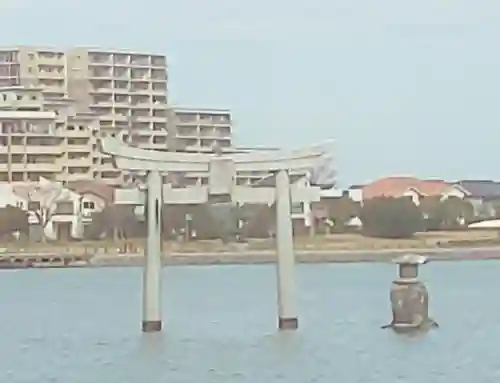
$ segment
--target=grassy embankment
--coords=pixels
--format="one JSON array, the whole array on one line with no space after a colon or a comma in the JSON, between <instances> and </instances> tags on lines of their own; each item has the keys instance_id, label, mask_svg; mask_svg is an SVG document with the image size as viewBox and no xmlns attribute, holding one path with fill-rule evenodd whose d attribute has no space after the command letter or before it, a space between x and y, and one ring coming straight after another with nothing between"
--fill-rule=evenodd
<instances>
[{"instance_id":1,"label":"grassy embankment","mask_svg":"<svg viewBox=\"0 0 500 383\"><path fill-rule=\"evenodd\" d=\"M409 239L382 239L365 237L358 234L334 234L326 236L317 236L313 238L305 237L295 237L295 245L297 250L311 250L334 251L359 250L423 249L463 247L477 247L500 246L500 239L499 232L495 230L470 230L468 231L449 231L425 233L420 233ZM110 241L83 241L75 242L21 243L6 243L0 244L1 252L57 252L96 253L117 254L124 244ZM252 240L243 245L224 245L218 240L212 241L194 241L186 243L180 243L173 241L164 241L164 251L169 252L183 253L218 252L240 250L254 251L259 250L272 250L274 246L274 240ZM128 246L140 253L145 245L145 240L128 241Z\"/></svg>"}]
</instances>

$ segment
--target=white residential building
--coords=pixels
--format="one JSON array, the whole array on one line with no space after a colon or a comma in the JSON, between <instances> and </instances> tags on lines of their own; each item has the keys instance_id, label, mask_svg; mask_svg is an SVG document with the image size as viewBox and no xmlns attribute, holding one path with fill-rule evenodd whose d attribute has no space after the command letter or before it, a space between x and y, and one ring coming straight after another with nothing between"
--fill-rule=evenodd
<instances>
[{"instance_id":1,"label":"white residential building","mask_svg":"<svg viewBox=\"0 0 500 383\"><path fill-rule=\"evenodd\" d=\"M82 238L85 224L89 222L92 214L103 209L108 202L105 196L101 196L99 192L94 192L91 185L85 187L82 183L74 189L82 189L82 194L68 188L63 187L61 183L55 183L41 177L38 185L31 183L0 183L0 208L8 205L15 206L30 212L29 221L33 228L32 233L37 236L36 226L41 230L40 224L36 213L47 212L48 220L43 229L44 237L50 240L61 240L75 238ZM34 192L36 187L40 188L40 193ZM39 231L38 237L42 235Z\"/></svg>"}]
</instances>

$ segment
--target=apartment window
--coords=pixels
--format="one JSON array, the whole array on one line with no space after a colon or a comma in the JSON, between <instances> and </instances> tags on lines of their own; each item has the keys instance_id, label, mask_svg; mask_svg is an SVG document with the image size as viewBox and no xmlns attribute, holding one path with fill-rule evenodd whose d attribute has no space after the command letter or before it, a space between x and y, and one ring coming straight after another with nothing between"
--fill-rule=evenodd
<instances>
[{"instance_id":1,"label":"apartment window","mask_svg":"<svg viewBox=\"0 0 500 383\"><path fill-rule=\"evenodd\" d=\"M71 131L75 130L75 127L72 125L68 125L67 128L67 130Z\"/></svg>"},{"instance_id":2,"label":"apartment window","mask_svg":"<svg viewBox=\"0 0 500 383\"><path fill-rule=\"evenodd\" d=\"M83 206L86 209L94 209L95 207L95 203L91 201L84 201Z\"/></svg>"},{"instance_id":3,"label":"apartment window","mask_svg":"<svg viewBox=\"0 0 500 383\"><path fill-rule=\"evenodd\" d=\"M28 57L30 60L34 60L35 57L33 53L29 53L28 56Z\"/></svg>"}]
</instances>

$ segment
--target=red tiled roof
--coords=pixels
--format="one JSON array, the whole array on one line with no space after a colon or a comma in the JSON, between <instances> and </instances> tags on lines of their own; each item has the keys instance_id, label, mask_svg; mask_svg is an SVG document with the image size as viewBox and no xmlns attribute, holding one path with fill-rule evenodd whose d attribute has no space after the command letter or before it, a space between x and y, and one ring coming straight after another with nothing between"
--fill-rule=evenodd
<instances>
[{"instance_id":1,"label":"red tiled roof","mask_svg":"<svg viewBox=\"0 0 500 383\"><path fill-rule=\"evenodd\" d=\"M379 197L402 197L409 189L413 189L420 194L426 196L438 196L448 192L454 189L452 185L442 180L421 180L411 177L386 177L373 182L364 186L363 189L363 199L369 199Z\"/></svg>"}]
</instances>

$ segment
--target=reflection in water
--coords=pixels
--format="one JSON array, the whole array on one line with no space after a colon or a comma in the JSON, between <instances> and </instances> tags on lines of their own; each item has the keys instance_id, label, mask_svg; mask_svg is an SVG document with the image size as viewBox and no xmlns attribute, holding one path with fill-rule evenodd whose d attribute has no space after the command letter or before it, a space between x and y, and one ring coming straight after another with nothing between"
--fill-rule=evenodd
<instances>
[{"instance_id":1,"label":"reflection in water","mask_svg":"<svg viewBox=\"0 0 500 383\"><path fill-rule=\"evenodd\" d=\"M379 329L391 313L387 298L395 271L393 265L305 265L298 268L300 328L297 332L277 332L276 324L275 269L270 266L174 267L165 270L164 297L165 332L158 334L140 333L141 309L141 269L98 269L34 270L0 273L1 329L0 382L70 382L74 383L183 382L343 382L347 383L386 382L416 382L492 383L500 378L500 361L494 352L500 332L500 310L495 305L499 282L500 263L490 262L463 263L431 263L422 272L422 278L432 292L431 310L442 326L423 337L404 337Z\"/></svg>"}]
</instances>

